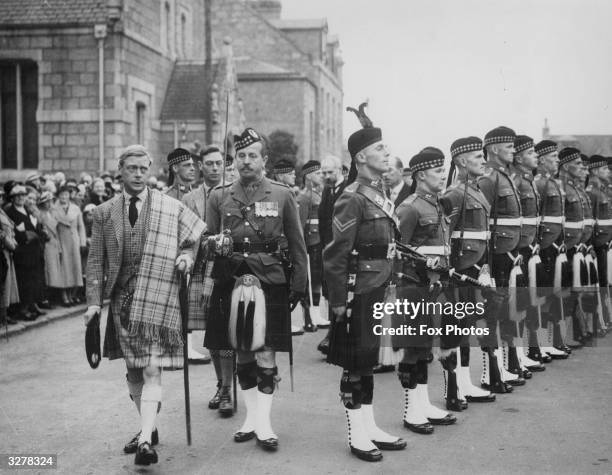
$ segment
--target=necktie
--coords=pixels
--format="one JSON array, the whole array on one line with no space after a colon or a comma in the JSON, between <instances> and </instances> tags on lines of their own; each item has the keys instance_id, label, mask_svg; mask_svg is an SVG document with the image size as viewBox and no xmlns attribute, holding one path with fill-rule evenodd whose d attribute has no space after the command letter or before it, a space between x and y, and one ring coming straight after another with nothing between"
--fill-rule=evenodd
<instances>
[{"instance_id":1,"label":"necktie","mask_svg":"<svg viewBox=\"0 0 612 475\"><path fill-rule=\"evenodd\" d=\"M138 218L138 211L136 205L137 200L140 198L133 196L130 198L129 211L129 215L128 213L130 223L133 228Z\"/></svg>"}]
</instances>

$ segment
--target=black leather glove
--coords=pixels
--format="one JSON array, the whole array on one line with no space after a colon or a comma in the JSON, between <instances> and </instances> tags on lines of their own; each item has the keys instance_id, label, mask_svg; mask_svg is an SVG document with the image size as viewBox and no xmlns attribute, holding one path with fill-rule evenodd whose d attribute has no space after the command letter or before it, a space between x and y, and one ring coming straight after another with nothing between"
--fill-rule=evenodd
<instances>
[{"instance_id":1,"label":"black leather glove","mask_svg":"<svg viewBox=\"0 0 612 475\"><path fill-rule=\"evenodd\" d=\"M288 298L290 311L293 311L298 304L302 299L305 299L306 295L304 292L300 292L291 290Z\"/></svg>"}]
</instances>

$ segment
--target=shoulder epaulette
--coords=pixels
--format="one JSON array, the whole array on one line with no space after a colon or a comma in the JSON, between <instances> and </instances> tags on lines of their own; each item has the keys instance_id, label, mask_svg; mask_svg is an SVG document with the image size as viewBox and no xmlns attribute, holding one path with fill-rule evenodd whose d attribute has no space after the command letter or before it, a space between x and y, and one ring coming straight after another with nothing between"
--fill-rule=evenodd
<instances>
[{"instance_id":1,"label":"shoulder epaulette","mask_svg":"<svg viewBox=\"0 0 612 475\"><path fill-rule=\"evenodd\" d=\"M283 183L279 182L275 180L269 179L270 183L274 184L275 185L282 186L282 187L290 189L291 188L287 185Z\"/></svg>"}]
</instances>

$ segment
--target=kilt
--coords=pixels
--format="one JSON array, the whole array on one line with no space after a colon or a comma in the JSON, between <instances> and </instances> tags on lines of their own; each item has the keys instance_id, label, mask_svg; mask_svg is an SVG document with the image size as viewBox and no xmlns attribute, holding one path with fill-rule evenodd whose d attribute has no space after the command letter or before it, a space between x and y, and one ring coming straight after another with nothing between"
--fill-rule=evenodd
<instances>
[{"instance_id":1,"label":"kilt","mask_svg":"<svg viewBox=\"0 0 612 475\"><path fill-rule=\"evenodd\" d=\"M403 314L394 316L392 320L394 328L400 328L404 325L415 329L415 335L394 335L392 338L393 348L431 348L433 344L433 336L420 333L421 326L432 328L437 326L433 319L434 316L423 311L416 315L409 315ZM396 293L398 301L402 302L406 300L410 302L433 302L437 300L430 294L429 285L425 286L418 284L409 284L402 282L397 285Z\"/></svg>"},{"instance_id":2,"label":"kilt","mask_svg":"<svg viewBox=\"0 0 612 475\"><path fill-rule=\"evenodd\" d=\"M353 299L351 320L348 333L346 319L339 321L334 317L331 322L329 339L330 343L327 362L341 367L346 370L353 371L370 370L378 364L380 337L374 334L373 326L379 323L373 316L373 307L375 303L384 301L385 295L385 287L378 287L369 292L355 295Z\"/></svg>"},{"instance_id":3,"label":"kilt","mask_svg":"<svg viewBox=\"0 0 612 475\"><path fill-rule=\"evenodd\" d=\"M188 304L189 311L188 316L188 330L206 330L206 319L210 298L204 300L202 296L205 285L206 286L212 285L212 279L210 275L206 275L206 266L213 264L206 262L201 271L195 272L192 275L189 291Z\"/></svg>"},{"instance_id":4,"label":"kilt","mask_svg":"<svg viewBox=\"0 0 612 475\"><path fill-rule=\"evenodd\" d=\"M543 278L541 283L538 284L545 288L546 303L541 307L542 324L545 328L548 322L554 322L559 320L561 310L559 307L560 303L559 296L553 293L555 273L555 264L557 256L557 252L554 246L552 245L545 249L541 249L539 254L542 262L542 267L544 271L542 274Z\"/></svg>"},{"instance_id":5,"label":"kilt","mask_svg":"<svg viewBox=\"0 0 612 475\"><path fill-rule=\"evenodd\" d=\"M163 348L159 342L145 342L135 336L130 336L128 331L129 319L122 318L122 314L129 315L131 303L125 306L124 312L121 311L122 303L130 291L135 289L135 278L128 283L127 288L113 292L109 308L103 355L111 360L124 358L128 368L143 368L151 365L171 369L178 369L183 367L183 355L182 346L170 348Z\"/></svg>"},{"instance_id":6,"label":"kilt","mask_svg":"<svg viewBox=\"0 0 612 475\"><path fill-rule=\"evenodd\" d=\"M267 349L279 352L289 352L291 348L291 325L288 298L288 292L286 284L278 285L272 285L261 282L262 289L266 302L266 328L265 345ZM231 302L231 295L236 281L232 279L223 281L216 280L213 289L210 299L210 306L208 310L204 346L211 350L231 350L228 331Z\"/></svg>"}]
</instances>

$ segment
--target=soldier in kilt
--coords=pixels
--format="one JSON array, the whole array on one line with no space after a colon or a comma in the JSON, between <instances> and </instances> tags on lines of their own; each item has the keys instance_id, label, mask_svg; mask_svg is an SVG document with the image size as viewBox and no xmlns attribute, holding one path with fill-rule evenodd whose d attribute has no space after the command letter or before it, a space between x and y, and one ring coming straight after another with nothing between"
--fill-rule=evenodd
<instances>
[{"instance_id":1,"label":"soldier in kilt","mask_svg":"<svg viewBox=\"0 0 612 475\"><path fill-rule=\"evenodd\" d=\"M268 157L265 141L254 129L248 128L240 136L234 136L236 154L234 160L238 177L233 183L213 189L209 196L206 215L210 233L216 235L215 258L212 276L215 280L207 323L205 346L212 350L226 350L231 347L230 338L238 339L237 325L230 330L233 291L237 280L244 282L243 275L252 283L255 277L259 281L265 302L265 308L261 299L253 302L255 311L264 311L265 329L261 346L237 347L237 373L246 407L246 418L244 424L234 435L235 442L245 442L256 437L258 445L265 450L274 451L278 449L278 438L272 429L270 419L273 396L278 378L275 353L291 351L290 305L294 307L305 295L306 279L306 251L295 198L291 189L264 176L264 167ZM243 302L246 307L244 321L249 320L249 302ZM250 331L252 342L256 328L252 326L244 331ZM288 265L293 269L290 276L286 273Z\"/></svg>"},{"instance_id":2,"label":"soldier in kilt","mask_svg":"<svg viewBox=\"0 0 612 475\"><path fill-rule=\"evenodd\" d=\"M189 330L196 330L192 334L196 343L203 344L203 338L198 340L194 336L203 334L202 330L206 330L206 319L212 287L212 279L211 274L214 254L210 252L207 239L203 239L192 276L189 299ZM203 150L200 168L203 178L203 182L200 187L184 195L183 202L205 222L208 197L212 189L221 183L225 159L219 147L211 145ZM234 360L234 353L229 345L225 350L211 350L211 357L217 379L217 391L208 403L209 409L218 409L222 417L232 417L234 410L231 394Z\"/></svg>"},{"instance_id":3,"label":"soldier in kilt","mask_svg":"<svg viewBox=\"0 0 612 475\"><path fill-rule=\"evenodd\" d=\"M89 306L85 315L86 324L101 310L103 298L111 298L104 344L104 356L113 359L123 357L127 367L127 383L130 396L140 413L141 431L124 448L125 453L135 453L135 465L147 465L157 462L157 454L152 447L159 441L155 421L162 395L161 378L162 368L181 368L183 363L182 327L178 299L179 279L177 271L190 272L201 236L207 226L181 202L145 187L152 159L145 148L135 144L127 148L119 158L118 168L124 184L124 191L96 208L93 213L92 238L87 267L87 300Z\"/></svg>"},{"instance_id":4,"label":"soldier in kilt","mask_svg":"<svg viewBox=\"0 0 612 475\"><path fill-rule=\"evenodd\" d=\"M323 251L324 274L328 289L330 303L334 317L331 324L328 362L344 368L340 384L340 397L346 413L348 428L348 442L351 452L359 458L368 461L378 461L382 459L381 450L399 450L405 448L406 442L379 429L376 425L372 406L374 386L373 367L378 363L379 339L373 332L375 321L373 315L374 304L384 301L386 288L392 279L393 250L396 228L392 202L384 198L381 175L388 169L389 153L382 139L381 129L374 127L363 111L363 104L357 114L364 128L352 134L348 141L348 147L353 163L357 170L357 180L347 186L335 203L332 228L333 238Z\"/></svg>"}]
</instances>

